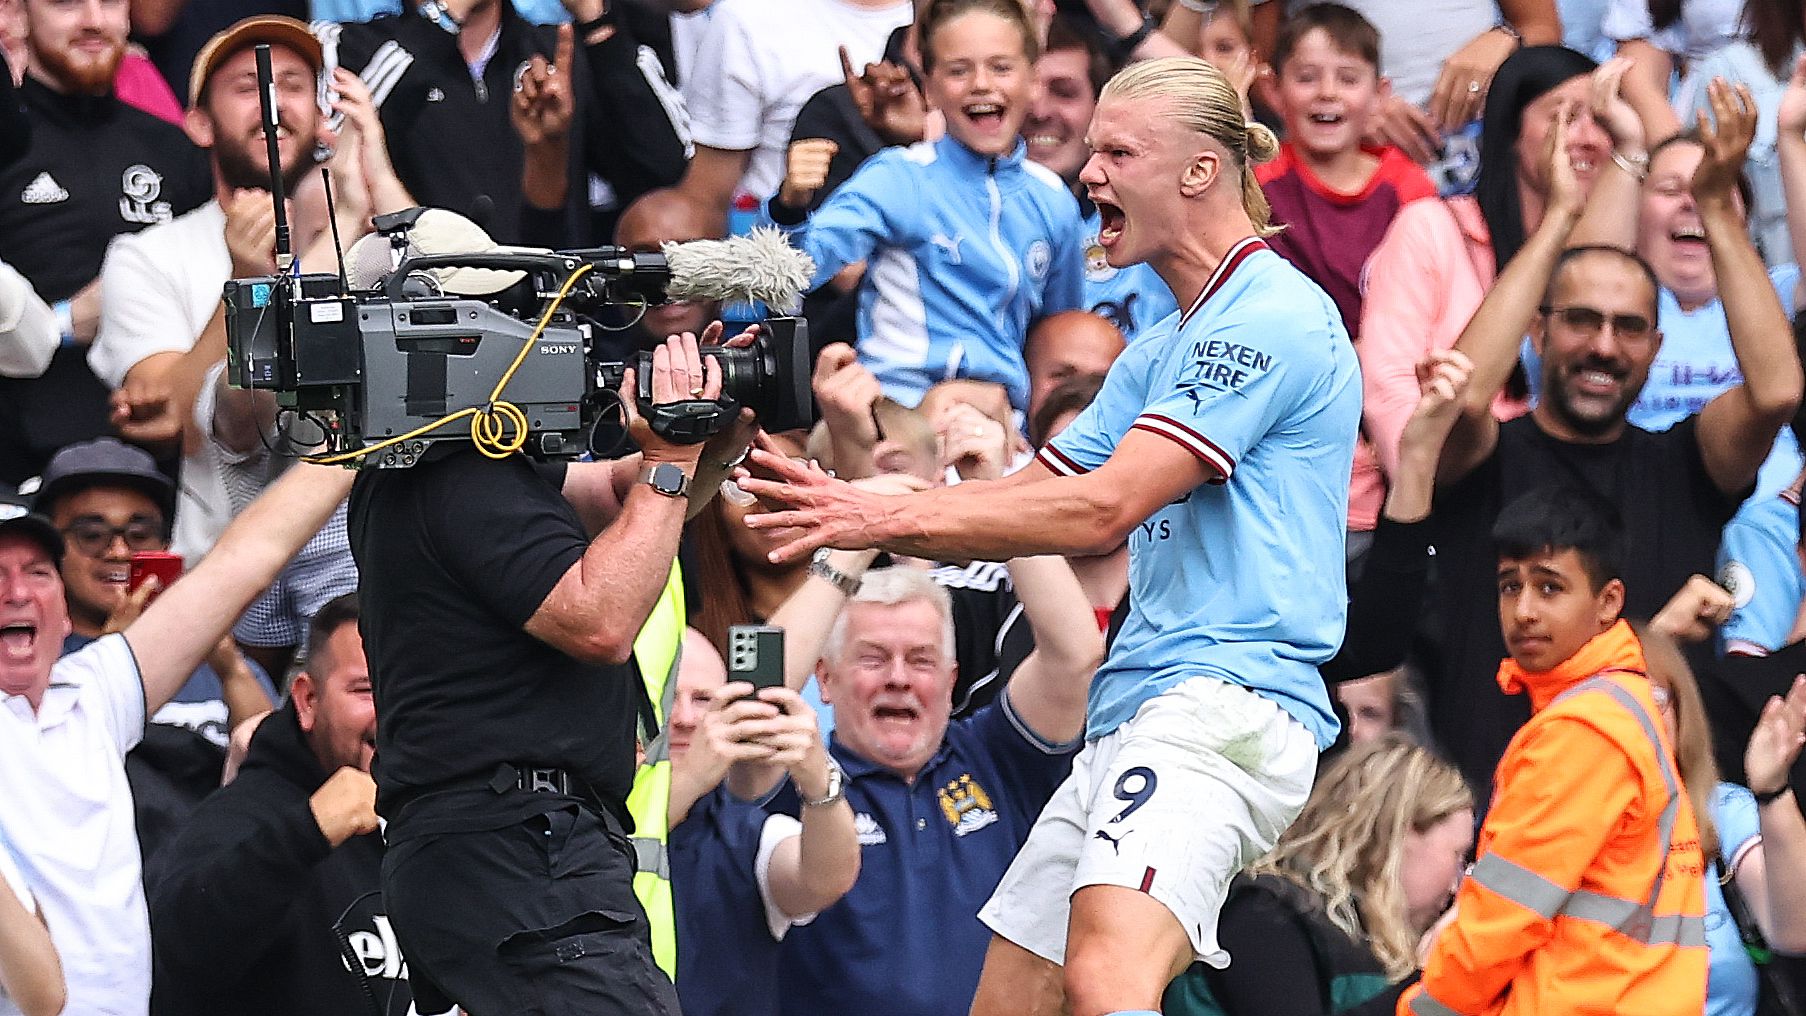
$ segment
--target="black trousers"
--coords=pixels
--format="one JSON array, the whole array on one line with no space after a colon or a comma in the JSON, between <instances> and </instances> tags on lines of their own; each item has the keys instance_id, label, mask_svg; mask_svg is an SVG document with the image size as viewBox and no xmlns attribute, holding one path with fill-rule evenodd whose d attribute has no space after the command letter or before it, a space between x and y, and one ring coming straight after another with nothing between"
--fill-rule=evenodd
<instances>
[{"instance_id":1,"label":"black trousers","mask_svg":"<svg viewBox=\"0 0 1806 1016\"><path fill-rule=\"evenodd\" d=\"M673 984L653 962L647 918L631 887L634 868L630 841L614 823L590 808L572 804L497 830L430 834L388 847L382 870L384 896L421 1013L437 1000L456 1002L473 1016L622 1014L626 1016L678 1016Z\"/></svg>"}]
</instances>

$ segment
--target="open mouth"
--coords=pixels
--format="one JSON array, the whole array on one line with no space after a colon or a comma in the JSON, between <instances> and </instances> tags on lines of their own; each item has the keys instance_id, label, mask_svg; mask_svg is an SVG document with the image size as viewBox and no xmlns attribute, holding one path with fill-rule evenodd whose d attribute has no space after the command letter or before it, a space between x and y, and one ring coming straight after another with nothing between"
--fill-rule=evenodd
<instances>
[{"instance_id":1,"label":"open mouth","mask_svg":"<svg viewBox=\"0 0 1806 1016\"><path fill-rule=\"evenodd\" d=\"M1675 228L1669 235L1671 241L1677 245L1688 244L1694 244L1702 246L1706 245L1706 237L1701 226L1683 226Z\"/></svg>"},{"instance_id":2,"label":"open mouth","mask_svg":"<svg viewBox=\"0 0 1806 1016\"><path fill-rule=\"evenodd\" d=\"M278 141L285 141L292 137L293 133L286 125L279 123L277 129L277 135ZM267 131L261 127L255 132L253 140L260 144L265 142Z\"/></svg>"},{"instance_id":3,"label":"open mouth","mask_svg":"<svg viewBox=\"0 0 1806 1016\"><path fill-rule=\"evenodd\" d=\"M1329 126L1338 125L1344 122L1345 118L1342 114L1333 112L1319 112L1310 114L1308 119L1312 124Z\"/></svg>"},{"instance_id":4,"label":"open mouth","mask_svg":"<svg viewBox=\"0 0 1806 1016\"><path fill-rule=\"evenodd\" d=\"M36 625L24 622L14 622L0 627L0 649L8 658L17 659L29 658L33 652L38 631Z\"/></svg>"},{"instance_id":5,"label":"open mouth","mask_svg":"<svg viewBox=\"0 0 1806 1016\"><path fill-rule=\"evenodd\" d=\"M977 126L992 129L1000 127L1004 119L1004 106L990 102L979 102L965 105L963 111L967 119Z\"/></svg>"},{"instance_id":6,"label":"open mouth","mask_svg":"<svg viewBox=\"0 0 1806 1016\"><path fill-rule=\"evenodd\" d=\"M103 584L111 586L115 585L123 587L129 583L129 568L124 565L115 567L110 567L99 570L95 573L96 579Z\"/></svg>"},{"instance_id":7,"label":"open mouth","mask_svg":"<svg viewBox=\"0 0 1806 1016\"><path fill-rule=\"evenodd\" d=\"M881 723L904 724L914 723L920 716L919 711L913 707L893 705L881 705L873 707L873 718Z\"/></svg>"},{"instance_id":8,"label":"open mouth","mask_svg":"<svg viewBox=\"0 0 1806 1016\"><path fill-rule=\"evenodd\" d=\"M1126 227L1126 215L1119 206L1106 202L1094 202L1100 217L1100 228L1098 242L1106 248L1112 246L1120 237Z\"/></svg>"}]
</instances>

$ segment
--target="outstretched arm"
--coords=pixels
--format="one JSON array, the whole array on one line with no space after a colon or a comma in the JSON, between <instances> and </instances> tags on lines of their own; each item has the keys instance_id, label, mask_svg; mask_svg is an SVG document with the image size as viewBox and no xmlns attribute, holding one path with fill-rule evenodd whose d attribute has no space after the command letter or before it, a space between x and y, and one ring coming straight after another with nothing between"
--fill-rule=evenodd
<instances>
[{"instance_id":1,"label":"outstretched arm","mask_svg":"<svg viewBox=\"0 0 1806 1016\"><path fill-rule=\"evenodd\" d=\"M1216 476L1214 469L1168 438L1132 429L1102 467L1082 475L1034 480L964 483L955 487L889 498L862 492L816 468L761 449L753 451L753 462L781 478L775 481L743 476L739 485L760 498L790 506L791 510L749 516L746 523L752 528L797 530L791 540L771 553L774 563L794 561L824 545L844 549L876 549L934 559L999 560L1048 554L1099 554L1119 546L1137 525L1156 510Z\"/></svg>"}]
</instances>

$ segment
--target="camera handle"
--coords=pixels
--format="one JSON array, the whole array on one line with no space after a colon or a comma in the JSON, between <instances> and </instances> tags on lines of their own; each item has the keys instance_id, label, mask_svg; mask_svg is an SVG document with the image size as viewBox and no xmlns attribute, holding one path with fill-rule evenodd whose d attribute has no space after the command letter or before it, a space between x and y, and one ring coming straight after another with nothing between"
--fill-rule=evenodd
<instances>
[{"instance_id":1,"label":"camera handle","mask_svg":"<svg viewBox=\"0 0 1806 1016\"><path fill-rule=\"evenodd\" d=\"M689 400L655 405L642 398L638 406L640 413L655 434L666 440L679 444L695 444L704 442L727 428L739 415L740 407L737 401L730 399L714 400Z\"/></svg>"}]
</instances>

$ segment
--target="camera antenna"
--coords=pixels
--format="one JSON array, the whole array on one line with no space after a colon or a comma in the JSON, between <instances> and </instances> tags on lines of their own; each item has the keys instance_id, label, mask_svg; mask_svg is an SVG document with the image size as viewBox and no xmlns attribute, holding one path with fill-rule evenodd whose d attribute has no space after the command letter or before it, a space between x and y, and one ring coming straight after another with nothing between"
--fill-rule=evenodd
<instances>
[{"instance_id":1,"label":"camera antenna","mask_svg":"<svg viewBox=\"0 0 1806 1016\"><path fill-rule=\"evenodd\" d=\"M254 48L262 124L264 132L275 224L275 261L279 277L288 278L294 263L289 225L287 217L278 138L279 122L269 43L259 43Z\"/></svg>"},{"instance_id":2,"label":"camera antenna","mask_svg":"<svg viewBox=\"0 0 1806 1016\"><path fill-rule=\"evenodd\" d=\"M342 295L350 296L350 289L341 240L336 218L336 208L330 167L323 165L320 170L323 183L327 207L329 227L331 231Z\"/></svg>"}]
</instances>

